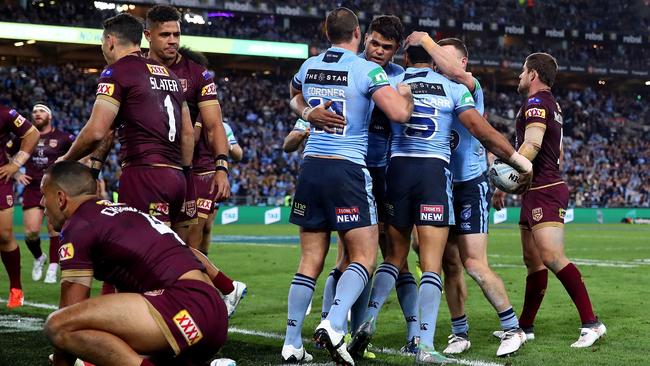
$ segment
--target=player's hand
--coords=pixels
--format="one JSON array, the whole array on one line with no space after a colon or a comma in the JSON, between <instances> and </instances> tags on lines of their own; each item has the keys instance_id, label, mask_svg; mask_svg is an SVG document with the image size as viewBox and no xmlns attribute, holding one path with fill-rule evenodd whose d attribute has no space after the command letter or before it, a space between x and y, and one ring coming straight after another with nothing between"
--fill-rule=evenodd
<instances>
[{"instance_id":1,"label":"player's hand","mask_svg":"<svg viewBox=\"0 0 650 366\"><path fill-rule=\"evenodd\" d=\"M10 163L8 163L1 167L0 168L0 180L3 180L4 182L8 182L14 175L19 169L19 168L16 164Z\"/></svg>"},{"instance_id":2,"label":"player's hand","mask_svg":"<svg viewBox=\"0 0 650 366\"><path fill-rule=\"evenodd\" d=\"M22 185L28 185L31 181L32 179L33 178L19 171L14 174L14 180Z\"/></svg>"},{"instance_id":3,"label":"player's hand","mask_svg":"<svg viewBox=\"0 0 650 366\"><path fill-rule=\"evenodd\" d=\"M422 44L422 40L427 37L431 38L430 37L428 33L419 31L415 31L408 36L405 42L405 48L409 46L421 46Z\"/></svg>"},{"instance_id":4,"label":"player's hand","mask_svg":"<svg viewBox=\"0 0 650 366\"><path fill-rule=\"evenodd\" d=\"M409 84L405 83L399 83L397 86L397 90L400 95L407 98L412 98L412 92L411 87Z\"/></svg>"},{"instance_id":5,"label":"player's hand","mask_svg":"<svg viewBox=\"0 0 650 366\"><path fill-rule=\"evenodd\" d=\"M333 112L329 109L334 101L328 101L312 109L307 113L307 122L323 130L328 133L334 133L342 130L346 127L346 122L344 117Z\"/></svg>"},{"instance_id":6,"label":"player's hand","mask_svg":"<svg viewBox=\"0 0 650 366\"><path fill-rule=\"evenodd\" d=\"M533 171L531 170L532 171L521 173L519 173L519 180L520 186L512 193L520 195L526 192L529 188L531 184L533 175Z\"/></svg>"},{"instance_id":7,"label":"player's hand","mask_svg":"<svg viewBox=\"0 0 650 366\"><path fill-rule=\"evenodd\" d=\"M211 195L215 191L215 202L221 202L227 200L230 196L230 185L228 179L228 175L225 171L221 170L217 170L215 173L214 178L211 184L210 191Z\"/></svg>"},{"instance_id":8,"label":"player's hand","mask_svg":"<svg viewBox=\"0 0 650 366\"><path fill-rule=\"evenodd\" d=\"M503 209L505 206L505 201L506 193L498 189L496 189L492 197L492 204L493 206L497 211Z\"/></svg>"}]
</instances>

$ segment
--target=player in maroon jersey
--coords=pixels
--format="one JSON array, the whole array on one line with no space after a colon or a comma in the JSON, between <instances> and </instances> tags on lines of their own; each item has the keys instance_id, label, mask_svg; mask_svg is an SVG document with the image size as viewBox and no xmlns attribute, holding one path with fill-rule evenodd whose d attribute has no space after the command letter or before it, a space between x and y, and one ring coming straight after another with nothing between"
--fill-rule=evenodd
<instances>
[{"instance_id":1,"label":"player in maroon jersey","mask_svg":"<svg viewBox=\"0 0 650 366\"><path fill-rule=\"evenodd\" d=\"M189 177L184 209L178 224L173 227L185 242L189 243L190 224L197 224L201 227L205 226L206 217L200 217L197 199L210 196L215 203L226 199L230 196L227 155L229 150L226 136L222 121L221 109L217 97L217 90L212 74L207 69L207 60L201 55L186 48L180 49L180 14L174 7L166 5L156 5L147 12L145 34L150 46L148 57L166 66L178 76L182 84L193 122L201 121L199 125L195 125L195 143L192 173ZM224 295L224 300L228 308L229 316L234 312L239 302L246 293L246 286L243 282L234 281L220 271L213 279L213 283ZM197 157L206 155L207 159L198 161ZM195 230L197 225L191 225ZM206 172L210 175L202 174Z\"/></svg>"},{"instance_id":2,"label":"player in maroon jersey","mask_svg":"<svg viewBox=\"0 0 650 366\"><path fill-rule=\"evenodd\" d=\"M194 144L194 134L188 106L184 99L182 85L179 79L164 66L143 56L140 51L143 25L139 18L123 13L104 21L104 31L102 37L102 50L108 65L101 74L97 90L97 96L91 116L63 160L78 160L93 152L101 144L105 147L106 138L115 130L121 145L119 156L122 169L119 191L119 200L142 211L147 212L164 222L176 223L184 203L186 187L186 176L189 172ZM98 159L93 155L98 165L105 157Z\"/></svg>"},{"instance_id":3,"label":"player in maroon jersey","mask_svg":"<svg viewBox=\"0 0 650 366\"><path fill-rule=\"evenodd\" d=\"M534 338L533 324L547 287L548 267L552 271L564 286L579 312L582 324L580 337L571 347L581 348L590 346L606 333L606 327L594 314L590 299L577 267L564 255L564 216L568 205L569 191L561 176L560 163L562 156L563 117L562 112L551 91L558 68L555 58L545 53L533 53L526 58L522 72L519 77L518 92L527 98L516 117L516 145L519 153L529 159L533 165L533 178L530 188L523 194L520 221L519 220L524 260L528 270L524 305L519 322L522 329L526 331L528 340ZM504 193L497 190L492 200L496 209L501 209L504 205Z\"/></svg>"},{"instance_id":4,"label":"player in maroon jersey","mask_svg":"<svg viewBox=\"0 0 650 366\"><path fill-rule=\"evenodd\" d=\"M20 274L20 252L13 233L13 208L14 202L12 177L28 160L38 141L37 129L25 118L15 110L4 106L0 106L0 139L2 148L0 150L0 257L7 271L9 279L9 298L7 304L8 309L22 306L24 299ZM17 153L11 158L8 157L6 144L10 137L11 132L20 139L20 146Z\"/></svg>"},{"instance_id":5,"label":"player in maroon jersey","mask_svg":"<svg viewBox=\"0 0 650 366\"><path fill-rule=\"evenodd\" d=\"M180 26L181 15L174 7L166 5L158 5L153 7L147 12L145 29L144 34L149 43L149 50L148 57L168 67L181 81L183 87L184 95L189 107L192 122L197 122L199 115L202 121L202 125L210 137L208 147L212 155L211 170L218 169L212 177L209 187L211 193L214 189L217 202L226 199L230 196L230 188L228 180L228 165L227 161L228 147L226 140L226 136L222 123L221 110L217 97L217 91L212 74L206 68L207 62L201 63L192 59L196 54L189 55L190 51L179 52L181 31ZM193 175L189 175L188 185L184 209L181 218L174 228L185 242L189 242L189 225L198 223L195 185L193 181Z\"/></svg>"},{"instance_id":6,"label":"player in maroon jersey","mask_svg":"<svg viewBox=\"0 0 650 366\"><path fill-rule=\"evenodd\" d=\"M34 263L31 276L34 281L39 281L43 274L43 267L48 257L42 252L40 244L40 231L43 221L43 208L40 204L41 196L40 183L45 169L50 166L61 156L65 154L74 140L74 136L70 134L55 128L52 123L53 114L49 106L44 103L36 103L32 110L32 118L33 124L40 132L38 143L31 157L25 165L25 173L17 172L15 176L16 181L24 185L23 198L23 219L25 234L25 243L34 257ZM57 283L59 235L48 223L48 231L50 240L49 253L49 264L44 283ZM19 141L14 140L10 143L10 151L18 148Z\"/></svg>"},{"instance_id":7,"label":"player in maroon jersey","mask_svg":"<svg viewBox=\"0 0 650 366\"><path fill-rule=\"evenodd\" d=\"M192 252L168 226L153 217L126 205L100 200L96 193L96 182L89 168L78 162L63 161L55 164L47 170L41 185L46 214L55 229L61 231L62 244L59 252L62 272L60 310L50 315L45 326L45 333L55 348L54 365L73 365L77 357L97 365L154 365L159 357L175 365L206 364L225 342L227 333L227 313L225 305L205 272L205 268ZM93 277L114 284L120 293L90 298L90 290ZM143 359L141 355L150 355L153 359Z\"/></svg>"}]
</instances>

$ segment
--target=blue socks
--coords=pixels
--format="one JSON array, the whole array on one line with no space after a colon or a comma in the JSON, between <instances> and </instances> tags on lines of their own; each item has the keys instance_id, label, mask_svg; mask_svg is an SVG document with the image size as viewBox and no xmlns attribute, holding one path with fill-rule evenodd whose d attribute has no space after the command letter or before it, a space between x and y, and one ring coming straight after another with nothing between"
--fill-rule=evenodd
<instances>
[{"instance_id":1,"label":"blue socks","mask_svg":"<svg viewBox=\"0 0 650 366\"><path fill-rule=\"evenodd\" d=\"M519 328L519 324L518 319L512 307L509 308L498 314L500 321L502 330L508 330L515 329Z\"/></svg>"},{"instance_id":2,"label":"blue socks","mask_svg":"<svg viewBox=\"0 0 650 366\"><path fill-rule=\"evenodd\" d=\"M420 284L418 297L420 313L420 344L429 348L435 348L433 344L437 320L438 311L441 298L442 288L442 283L439 275L434 272L423 272Z\"/></svg>"},{"instance_id":3,"label":"blue socks","mask_svg":"<svg viewBox=\"0 0 650 366\"><path fill-rule=\"evenodd\" d=\"M296 272L291 284L288 297L288 312L287 325L284 345L291 345L297 348L302 347L301 331L306 311L312 298L316 283L316 280Z\"/></svg>"},{"instance_id":4,"label":"blue socks","mask_svg":"<svg viewBox=\"0 0 650 366\"><path fill-rule=\"evenodd\" d=\"M373 281L371 276L368 281L362 292L357 300L353 305L351 309L350 326L349 332L353 335L356 331L366 319L365 318L371 293Z\"/></svg>"},{"instance_id":5,"label":"blue socks","mask_svg":"<svg viewBox=\"0 0 650 366\"><path fill-rule=\"evenodd\" d=\"M347 315L352 306L362 292L369 279L369 275L365 267L358 263L352 262L347 268L339 280L336 289L335 297L327 317L334 329L338 331L347 332Z\"/></svg>"},{"instance_id":6,"label":"blue socks","mask_svg":"<svg viewBox=\"0 0 650 366\"><path fill-rule=\"evenodd\" d=\"M466 337L468 334L469 329L468 320L467 316L464 314L461 316L456 318L452 318L451 323L452 333L456 335L462 335Z\"/></svg>"},{"instance_id":7,"label":"blue socks","mask_svg":"<svg viewBox=\"0 0 650 366\"><path fill-rule=\"evenodd\" d=\"M410 341L414 337L419 335L419 326L420 328L418 313L418 289L417 284L413 276L409 271L405 273L400 273L397 279L396 286L397 297L404 315L407 327L407 341Z\"/></svg>"},{"instance_id":8,"label":"blue socks","mask_svg":"<svg viewBox=\"0 0 650 366\"><path fill-rule=\"evenodd\" d=\"M321 320L323 320L327 317L330 308L333 302L335 296L336 288L338 281L343 273L336 267L331 270L327 279L325 285L323 292L323 298L322 307Z\"/></svg>"},{"instance_id":9,"label":"blue socks","mask_svg":"<svg viewBox=\"0 0 650 366\"><path fill-rule=\"evenodd\" d=\"M380 310L395 285L399 273L399 269L392 264L384 262L379 265L375 273L375 277L366 314L364 321L368 319L372 318L376 321Z\"/></svg>"}]
</instances>

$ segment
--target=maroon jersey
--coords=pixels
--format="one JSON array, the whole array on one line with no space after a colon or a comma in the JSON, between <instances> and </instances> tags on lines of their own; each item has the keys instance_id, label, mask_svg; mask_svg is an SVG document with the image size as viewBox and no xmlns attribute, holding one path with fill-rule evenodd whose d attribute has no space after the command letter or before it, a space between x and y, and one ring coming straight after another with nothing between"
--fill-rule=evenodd
<instances>
[{"instance_id":1,"label":"maroon jersey","mask_svg":"<svg viewBox=\"0 0 650 366\"><path fill-rule=\"evenodd\" d=\"M179 79L181 83L185 99L189 108L192 122L197 121L200 107L206 105L214 105L218 104L216 86L214 82L212 74L202 66L189 59L179 54L177 60L169 68Z\"/></svg>"},{"instance_id":2,"label":"maroon jersey","mask_svg":"<svg viewBox=\"0 0 650 366\"><path fill-rule=\"evenodd\" d=\"M536 157L532 162L533 166L533 173L532 188L548 185L562 181L559 167L560 155L563 133L563 119L560 107L549 90L544 90L531 95L519 111L516 118L516 137L515 148L518 149L523 142L526 128L530 126L538 126L544 128L545 130L541 148Z\"/></svg>"},{"instance_id":3,"label":"maroon jersey","mask_svg":"<svg viewBox=\"0 0 650 366\"><path fill-rule=\"evenodd\" d=\"M53 128L50 132L44 134L40 134L40 139L30 158L25 165L25 174L31 177L32 179L29 185L39 189L40 183L46 169L53 164L56 160L67 152L75 139L74 135ZM20 144L20 139L14 139L8 145L12 154L18 151Z\"/></svg>"},{"instance_id":4,"label":"maroon jersey","mask_svg":"<svg viewBox=\"0 0 650 366\"><path fill-rule=\"evenodd\" d=\"M7 143L10 141L12 133L19 138L23 138L28 133L32 127L32 125L26 118L22 116L15 110L4 106L0 106L0 166L6 165L9 161L7 154L8 148ZM18 149L20 145L18 142Z\"/></svg>"},{"instance_id":5,"label":"maroon jersey","mask_svg":"<svg viewBox=\"0 0 650 366\"><path fill-rule=\"evenodd\" d=\"M154 165L159 164L177 166L181 165L180 133L181 129L181 109L184 101L182 85L179 79L165 67L152 60L147 59L137 54L132 54L122 58L105 69L100 76L97 92L97 98L106 100L118 106L119 110L114 123L121 146L120 157L122 165Z\"/></svg>"},{"instance_id":6,"label":"maroon jersey","mask_svg":"<svg viewBox=\"0 0 650 366\"><path fill-rule=\"evenodd\" d=\"M190 250L170 228L156 219L129 206L102 201L89 200L83 203L68 220L61 231L61 246L59 252L62 278L93 276L97 279L112 283L119 291L141 293L164 288L171 285L183 274L191 270L204 270L203 266Z\"/></svg>"}]
</instances>

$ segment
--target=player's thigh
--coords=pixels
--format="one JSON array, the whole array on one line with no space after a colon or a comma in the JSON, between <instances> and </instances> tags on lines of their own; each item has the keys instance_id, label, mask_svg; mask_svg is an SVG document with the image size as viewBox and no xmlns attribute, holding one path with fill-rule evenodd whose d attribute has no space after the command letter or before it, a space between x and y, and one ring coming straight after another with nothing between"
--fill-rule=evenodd
<instances>
[{"instance_id":1,"label":"player's thigh","mask_svg":"<svg viewBox=\"0 0 650 366\"><path fill-rule=\"evenodd\" d=\"M557 272L563 268L568 262L564 253L564 231L563 227L553 226L548 226L531 231L534 239L535 245L544 264L555 272Z\"/></svg>"},{"instance_id":2,"label":"player's thigh","mask_svg":"<svg viewBox=\"0 0 650 366\"><path fill-rule=\"evenodd\" d=\"M447 240L449 231L449 226L432 226L424 225L422 226L417 226L420 247L420 263L423 271L440 273L441 269L441 263Z\"/></svg>"},{"instance_id":3,"label":"player's thigh","mask_svg":"<svg viewBox=\"0 0 650 366\"><path fill-rule=\"evenodd\" d=\"M0 247L10 243L13 237L13 207L9 207L11 208L0 209Z\"/></svg>"},{"instance_id":4,"label":"player's thigh","mask_svg":"<svg viewBox=\"0 0 650 366\"><path fill-rule=\"evenodd\" d=\"M528 274L545 268L544 264L541 257L540 253L537 247L531 230L523 228L520 228L520 232L522 248L523 258L525 264L528 270Z\"/></svg>"},{"instance_id":5,"label":"player's thigh","mask_svg":"<svg viewBox=\"0 0 650 366\"><path fill-rule=\"evenodd\" d=\"M344 270L350 264L349 257L341 240L341 238L337 238L337 250L336 267L340 270Z\"/></svg>"},{"instance_id":6,"label":"player's thigh","mask_svg":"<svg viewBox=\"0 0 650 366\"><path fill-rule=\"evenodd\" d=\"M469 262L480 265L487 266L488 261L487 258L488 234L483 233L459 235L457 237L459 252L461 259L465 264Z\"/></svg>"},{"instance_id":7,"label":"player's thigh","mask_svg":"<svg viewBox=\"0 0 650 366\"><path fill-rule=\"evenodd\" d=\"M406 265L410 248L410 240L411 228L401 228L388 224L386 225L387 241L388 247L384 257L384 261L392 264L399 268L403 268Z\"/></svg>"},{"instance_id":8,"label":"player's thigh","mask_svg":"<svg viewBox=\"0 0 650 366\"><path fill-rule=\"evenodd\" d=\"M204 232L204 228L206 224L206 219L199 217L196 225L190 225L189 230L189 245L195 249L199 249L203 239Z\"/></svg>"},{"instance_id":9,"label":"player's thigh","mask_svg":"<svg viewBox=\"0 0 650 366\"><path fill-rule=\"evenodd\" d=\"M47 332L51 332L55 337L58 332L71 332L89 329L106 332L114 335L126 342L137 352L143 354L151 353L166 349L169 345L162 331L150 311L149 305L142 295L131 293L119 293L91 298L57 311L49 316L45 327Z\"/></svg>"},{"instance_id":10,"label":"player's thigh","mask_svg":"<svg viewBox=\"0 0 650 366\"><path fill-rule=\"evenodd\" d=\"M339 231L339 235L351 262L357 261L357 262L361 261L363 265L369 268L374 267L374 262L376 258L377 249L378 231L377 225L372 225L370 226L361 227L343 231Z\"/></svg>"},{"instance_id":11,"label":"player's thigh","mask_svg":"<svg viewBox=\"0 0 650 366\"><path fill-rule=\"evenodd\" d=\"M312 230L301 228L300 233L301 257L298 272L313 278L315 278L319 276L322 270L327 253L329 249L329 243L331 235L329 231L321 230Z\"/></svg>"},{"instance_id":12,"label":"player's thigh","mask_svg":"<svg viewBox=\"0 0 650 366\"><path fill-rule=\"evenodd\" d=\"M25 233L28 235L33 233L38 234L42 225L43 221L43 209L37 207L34 207L23 210L23 222Z\"/></svg>"}]
</instances>

